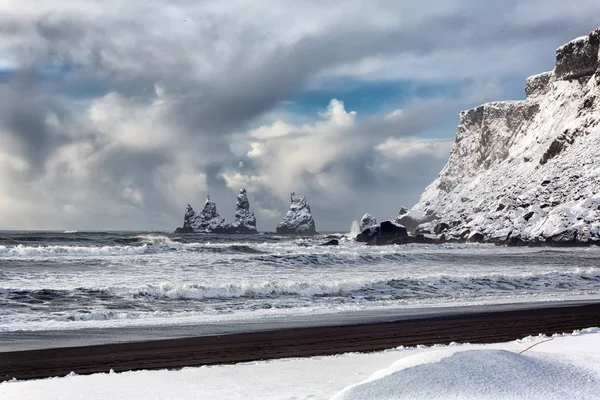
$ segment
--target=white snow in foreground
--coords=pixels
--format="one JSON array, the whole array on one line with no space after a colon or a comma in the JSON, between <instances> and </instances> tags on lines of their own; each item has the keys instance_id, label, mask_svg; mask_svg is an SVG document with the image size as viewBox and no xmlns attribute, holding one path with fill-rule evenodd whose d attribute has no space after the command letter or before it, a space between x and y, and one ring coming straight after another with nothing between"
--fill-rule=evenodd
<instances>
[{"instance_id":1,"label":"white snow in foreground","mask_svg":"<svg viewBox=\"0 0 600 400\"><path fill-rule=\"evenodd\" d=\"M111 399L287 399L595 399L600 398L600 328L591 328L571 335L556 335L551 338L540 336L507 343L483 345L456 345L397 349L371 354L349 354L338 356L280 360L213 367L187 368L180 371L147 371L99 374L84 376L71 375L64 377L22 382L14 381L0 384L0 398L4 400L51 399ZM518 354L535 343L536 345L523 353Z\"/></svg>"}]
</instances>

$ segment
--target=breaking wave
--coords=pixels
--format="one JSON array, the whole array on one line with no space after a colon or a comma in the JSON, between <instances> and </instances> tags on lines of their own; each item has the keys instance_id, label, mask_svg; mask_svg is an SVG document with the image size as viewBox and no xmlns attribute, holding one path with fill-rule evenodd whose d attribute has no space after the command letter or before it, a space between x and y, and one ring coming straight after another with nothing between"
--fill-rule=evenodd
<instances>
[{"instance_id":1,"label":"breaking wave","mask_svg":"<svg viewBox=\"0 0 600 400\"><path fill-rule=\"evenodd\" d=\"M395 300L416 298L476 296L492 295L501 293L514 294L521 292L536 292L543 293L578 290L600 290L600 269L592 268L585 271L562 273L557 272L538 275L510 276L500 275L491 275L475 277L467 277L445 276L417 278L403 278L370 282L346 281L313 283L305 282L266 282L258 284L198 285L174 286L168 283L135 289L131 294L135 297L186 299L274 298L282 296L319 297L345 297L350 299Z\"/></svg>"},{"instance_id":2,"label":"breaking wave","mask_svg":"<svg viewBox=\"0 0 600 400\"><path fill-rule=\"evenodd\" d=\"M53 246L30 246L18 245L16 246L0 246L0 257L32 257L79 256L117 256L143 254L148 251L148 246L143 245L141 246L63 246L59 245Z\"/></svg>"},{"instance_id":3,"label":"breaking wave","mask_svg":"<svg viewBox=\"0 0 600 400\"><path fill-rule=\"evenodd\" d=\"M189 300L234 299L238 298L259 299L276 299L280 297L291 296L307 298L324 297L341 297L349 299L390 300L441 297L482 296L502 293L513 294L538 292L543 294L577 290L587 291L600 289L600 268L590 268L564 272L511 276L496 274L480 276L450 276L446 275L369 281L353 280L321 282L267 281L261 283L219 284L194 284L174 285L167 282L157 285L149 285L138 287L84 288L69 290L54 290L50 289L34 290L0 290L0 298L15 300L50 301L68 299L101 298L105 300L110 297L126 299L146 300L145 304L154 300L166 300L170 299Z\"/></svg>"}]
</instances>

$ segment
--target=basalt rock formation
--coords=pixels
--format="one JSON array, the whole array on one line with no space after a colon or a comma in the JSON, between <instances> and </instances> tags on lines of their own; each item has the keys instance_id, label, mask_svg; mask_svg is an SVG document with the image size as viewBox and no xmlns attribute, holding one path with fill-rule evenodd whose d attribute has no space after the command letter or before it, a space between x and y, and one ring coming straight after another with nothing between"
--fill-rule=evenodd
<instances>
[{"instance_id":1,"label":"basalt rock formation","mask_svg":"<svg viewBox=\"0 0 600 400\"><path fill-rule=\"evenodd\" d=\"M294 234L313 235L317 234L315 226L315 222L311 214L310 206L308 204L304 196L299 196L292 192L290 196L291 200L291 205L284 219L277 225L276 232L279 234Z\"/></svg>"},{"instance_id":2,"label":"basalt rock formation","mask_svg":"<svg viewBox=\"0 0 600 400\"><path fill-rule=\"evenodd\" d=\"M224 219L219 214L216 207L216 205L207 195L203 209L201 213L196 213L188 203L184 219L184 223L182 228L177 228L174 233L225 233L227 229L227 226Z\"/></svg>"},{"instance_id":3,"label":"basalt rock formation","mask_svg":"<svg viewBox=\"0 0 600 400\"><path fill-rule=\"evenodd\" d=\"M250 209L247 193L245 189L241 189L239 194L237 196L237 201L236 205L235 218L233 223L227 227L227 233L254 234L258 233L256 227L256 219L254 213Z\"/></svg>"}]
</instances>

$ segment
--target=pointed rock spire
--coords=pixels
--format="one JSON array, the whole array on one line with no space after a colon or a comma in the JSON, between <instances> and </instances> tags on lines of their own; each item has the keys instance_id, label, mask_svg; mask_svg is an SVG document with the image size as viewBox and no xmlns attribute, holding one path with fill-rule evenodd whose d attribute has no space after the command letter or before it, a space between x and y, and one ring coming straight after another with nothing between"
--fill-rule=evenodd
<instances>
[{"instance_id":1,"label":"pointed rock spire","mask_svg":"<svg viewBox=\"0 0 600 400\"><path fill-rule=\"evenodd\" d=\"M202 212L200 213L195 212L191 205L188 204L186 210L183 227L175 229L175 233L219 233L224 232L226 227L224 219L219 215L215 203L211 201L209 196L207 196Z\"/></svg>"},{"instance_id":2,"label":"pointed rock spire","mask_svg":"<svg viewBox=\"0 0 600 400\"><path fill-rule=\"evenodd\" d=\"M305 197L297 195L293 192L290 194L291 202L290 207L285 217L277 226L276 231L280 234L299 234L312 235L317 234L315 226L315 222L311 214L310 206L308 204Z\"/></svg>"},{"instance_id":3,"label":"pointed rock spire","mask_svg":"<svg viewBox=\"0 0 600 400\"><path fill-rule=\"evenodd\" d=\"M247 194L246 189L242 188L237 196L237 201L236 205L235 218L234 222L228 227L228 231L232 233L238 233L251 234L258 233L256 227L256 219L254 213L251 211Z\"/></svg>"}]
</instances>

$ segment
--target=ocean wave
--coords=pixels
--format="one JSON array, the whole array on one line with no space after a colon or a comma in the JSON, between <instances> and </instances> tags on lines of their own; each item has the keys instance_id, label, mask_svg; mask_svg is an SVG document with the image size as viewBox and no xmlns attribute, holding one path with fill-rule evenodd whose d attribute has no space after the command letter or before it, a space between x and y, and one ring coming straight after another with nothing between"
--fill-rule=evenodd
<instances>
[{"instance_id":1,"label":"ocean wave","mask_svg":"<svg viewBox=\"0 0 600 400\"><path fill-rule=\"evenodd\" d=\"M163 235L151 235L138 235L126 237L121 237L113 239L114 242L118 244L145 244L157 246L169 246L176 247L181 244L177 239L173 239L167 236Z\"/></svg>"},{"instance_id":2,"label":"ocean wave","mask_svg":"<svg viewBox=\"0 0 600 400\"><path fill-rule=\"evenodd\" d=\"M234 313L273 309L299 310L308 307L364 307L424 303L467 302L495 301L503 298L568 296L595 295L600 291L600 267L541 273L519 274L491 274L475 276L446 274L388 279L360 279L300 281L272 280L223 284L213 283L191 284L165 282L161 284L134 286L119 286L66 289L0 289L0 307L8 311L4 316L30 320L79 321L96 321L122 319L169 318L172 313L188 312L205 315ZM23 306L30 310L22 314Z\"/></svg>"},{"instance_id":3,"label":"ocean wave","mask_svg":"<svg viewBox=\"0 0 600 400\"><path fill-rule=\"evenodd\" d=\"M136 246L68 246L64 245L32 246L18 245L16 246L0 246L0 257L45 257L68 256L118 256L143 254L149 251L148 245Z\"/></svg>"},{"instance_id":4,"label":"ocean wave","mask_svg":"<svg viewBox=\"0 0 600 400\"><path fill-rule=\"evenodd\" d=\"M600 268L589 268L563 272L552 272L540 274L507 275L497 274L478 276L456 276L446 275L402 278L381 280L364 280L360 279L316 282L273 281L221 284L176 284L168 282L157 285L149 285L134 287L80 288L69 290L42 289L38 290L0 290L0 296L6 299L27 301L28 299L48 301L78 298L101 298L106 301L112 298L140 301L146 304L155 300L222 300L243 298L252 299L275 299L279 297L318 298L342 297L350 300L355 299L385 300L396 299L430 298L444 296L461 297L503 294L546 293L572 291L600 291Z\"/></svg>"},{"instance_id":5,"label":"ocean wave","mask_svg":"<svg viewBox=\"0 0 600 400\"><path fill-rule=\"evenodd\" d=\"M81 305L97 301L112 303L116 305L127 303L129 307L149 307L155 300L161 303L182 300L194 300L214 302L239 299L260 300L294 299L312 302L340 300L345 303L369 301L373 302L395 300L433 299L445 297L458 298L468 298L500 295L545 294L572 292L589 293L600 290L600 270L593 268L585 270L516 276L492 275L470 277L466 276L446 276L448 275L370 281L352 280L324 282L302 282L272 281L229 284L174 284L167 282L157 285L148 285L136 287L82 288L70 290L41 289L37 290L22 290L0 289L0 302L28 304L53 304L79 302Z\"/></svg>"},{"instance_id":6,"label":"ocean wave","mask_svg":"<svg viewBox=\"0 0 600 400\"><path fill-rule=\"evenodd\" d=\"M342 297L350 299L391 300L442 297L468 297L501 294L513 294L538 292L542 293L579 290L600 290L600 269L592 272L552 273L539 275L519 276L492 275L476 277L458 277L446 276L419 278L403 278L370 282L352 281L340 281L316 283L300 282L273 282L219 285L185 285L177 286L166 283L161 285L140 288L131 293L135 297L143 297L179 299L195 299L270 298L281 296L322 297Z\"/></svg>"}]
</instances>

